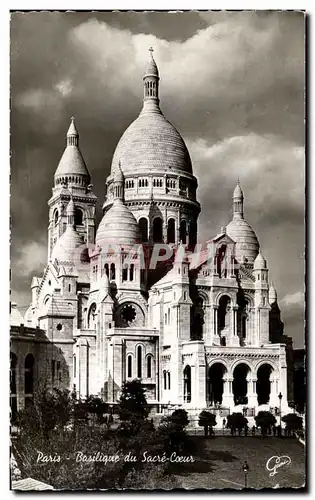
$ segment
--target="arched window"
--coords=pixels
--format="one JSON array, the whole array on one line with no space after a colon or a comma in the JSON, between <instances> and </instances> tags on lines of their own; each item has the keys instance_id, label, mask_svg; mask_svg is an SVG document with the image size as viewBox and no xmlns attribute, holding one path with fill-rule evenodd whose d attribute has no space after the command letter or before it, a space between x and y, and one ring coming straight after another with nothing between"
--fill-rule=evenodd
<instances>
[{"instance_id":1,"label":"arched window","mask_svg":"<svg viewBox=\"0 0 315 500\"><path fill-rule=\"evenodd\" d=\"M132 378L132 356L130 355L128 355L127 360L127 376L128 378Z\"/></svg>"},{"instance_id":2,"label":"arched window","mask_svg":"<svg viewBox=\"0 0 315 500\"><path fill-rule=\"evenodd\" d=\"M163 372L163 385L165 391L167 388L167 377L165 369Z\"/></svg>"},{"instance_id":3,"label":"arched window","mask_svg":"<svg viewBox=\"0 0 315 500\"><path fill-rule=\"evenodd\" d=\"M231 301L230 297L226 296L222 296L219 301L218 316L218 327L219 335L221 336L223 330L229 331L229 329L231 325L231 312L230 314L231 308Z\"/></svg>"},{"instance_id":4,"label":"arched window","mask_svg":"<svg viewBox=\"0 0 315 500\"><path fill-rule=\"evenodd\" d=\"M106 275L109 277L109 267L107 263L106 263L104 267Z\"/></svg>"},{"instance_id":5,"label":"arched window","mask_svg":"<svg viewBox=\"0 0 315 500\"><path fill-rule=\"evenodd\" d=\"M184 244L186 244L186 221L184 220L182 220L180 224L180 241Z\"/></svg>"},{"instance_id":6,"label":"arched window","mask_svg":"<svg viewBox=\"0 0 315 500\"><path fill-rule=\"evenodd\" d=\"M153 241L158 243L163 241L163 222L161 218L160 217L156 217L153 222Z\"/></svg>"},{"instance_id":7,"label":"arched window","mask_svg":"<svg viewBox=\"0 0 315 500\"><path fill-rule=\"evenodd\" d=\"M25 371L24 384L24 388L25 396L31 396L33 395L34 387L34 357L32 354L28 354L25 359Z\"/></svg>"},{"instance_id":8,"label":"arched window","mask_svg":"<svg viewBox=\"0 0 315 500\"><path fill-rule=\"evenodd\" d=\"M68 291L71 292L71 284L69 284L68 287Z\"/></svg>"},{"instance_id":9,"label":"arched window","mask_svg":"<svg viewBox=\"0 0 315 500\"><path fill-rule=\"evenodd\" d=\"M196 245L197 231L197 226L195 222L191 222L190 224L189 231L189 245L192 247Z\"/></svg>"},{"instance_id":10,"label":"arched window","mask_svg":"<svg viewBox=\"0 0 315 500\"><path fill-rule=\"evenodd\" d=\"M168 388L170 391L171 387L171 376L170 372L167 372L167 382Z\"/></svg>"},{"instance_id":11,"label":"arched window","mask_svg":"<svg viewBox=\"0 0 315 500\"><path fill-rule=\"evenodd\" d=\"M11 411L11 418L13 422L15 421L17 413L17 394L16 379L17 357L14 353L10 352L10 389Z\"/></svg>"},{"instance_id":12,"label":"arched window","mask_svg":"<svg viewBox=\"0 0 315 500\"><path fill-rule=\"evenodd\" d=\"M130 281L133 281L134 277L134 264L130 264L130 272L129 277L130 275Z\"/></svg>"},{"instance_id":13,"label":"arched window","mask_svg":"<svg viewBox=\"0 0 315 500\"><path fill-rule=\"evenodd\" d=\"M111 280L115 280L115 265L113 262L110 267L110 278Z\"/></svg>"},{"instance_id":14,"label":"arched window","mask_svg":"<svg viewBox=\"0 0 315 500\"><path fill-rule=\"evenodd\" d=\"M56 210L54 214L54 225L56 226L58 224L59 214L58 210Z\"/></svg>"},{"instance_id":15,"label":"arched window","mask_svg":"<svg viewBox=\"0 0 315 500\"><path fill-rule=\"evenodd\" d=\"M76 355L73 355L73 376L75 379L76 375Z\"/></svg>"},{"instance_id":16,"label":"arched window","mask_svg":"<svg viewBox=\"0 0 315 500\"><path fill-rule=\"evenodd\" d=\"M147 242L148 240L148 223L147 219L143 217L144 218L140 218L139 223L139 227L142 240L142 242Z\"/></svg>"},{"instance_id":17,"label":"arched window","mask_svg":"<svg viewBox=\"0 0 315 500\"><path fill-rule=\"evenodd\" d=\"M88 329L94 329L95 327L95 319L96 309L96 305L94 302L90 307L88 315Z\"/></svg>"},{"instance_id":18,"label":"arched window","mask_svg":"<svg viewBox=\"0 0 315 500\"><path fill-rule=\"evenodd\" d=\"M147 358L147 378L151 378L152 376L152 357L150 354Z\"/></svg>"},{"instance_id":19,"label":"arched window","mask_svg":"<svg viewBox=\"0 0 315 500\"><path fill-rule=\"evenodd\" d=\"M83 223L83 215L82 210L81 210L77 208L75 210L75 219L74 221L76 226L84 224Z\"/></svg>"},{"instance_id":20,"label":"arched window","mask_svg":"<svg viewBox=\"0 0 315 500\"><path fill-rule=\"evenodd\" d=\"M137 376L138 378L142 378L142 347L140 346L138 346L137 351Z\"/></svg>"},{"instance_id":21,"label":"arched window","mask_svg":"<svg viewBox=\"0 0 315 500\"><path fill-rule=\"evenodd\" d=\"M171 218L171 219L168 220L167 235L167 242L170 243L175 243L175 220Z\"/></svg>"},{"instance_id":22,"label":"arched window","mask_svg":"<svg viewBox=\"0 0 315 500\"><path fill-rule=\"evenodd\" d=\"M188 365L187 365L184 370L184 402L188 402L187 403L191 402L191 367Z\"/></svg>"},{"instance_id":23,"label":"arched window","mask_svg":"<svg viewBox=\"0 0 315 500\"><path fill-rule=\"evenodd\" d=\"M128 280L128 265L125 265L122 270L122 280L123 282Z\"/></svg>"}]
</instances>

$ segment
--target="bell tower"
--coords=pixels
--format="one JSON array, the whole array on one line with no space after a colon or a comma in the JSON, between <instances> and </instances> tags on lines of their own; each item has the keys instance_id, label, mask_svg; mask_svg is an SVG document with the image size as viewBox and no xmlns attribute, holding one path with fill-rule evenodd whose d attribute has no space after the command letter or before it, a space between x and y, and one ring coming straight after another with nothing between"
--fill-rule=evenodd
<instances>
[{"instance_id":1,"label":"bell tower","mask_svg":"<svg viewBox=\"0 0 315 500\"><path fill-rule=\"evenodd\" d=\"M54 186L52 190L52 196L48 202L49 210L48 241L48 261L50 260L54 245L67 228L67 206L71 199L75 206L75 211L73 215L73 222L77 231L87 245L94 243L95 237L95 207L97 199L92 190L91 178L85 162L79 147L79 134L76 126L74 117L72 117L66 138L66 147L60 161L54 176Z\"/></svg>"}]
</instances>

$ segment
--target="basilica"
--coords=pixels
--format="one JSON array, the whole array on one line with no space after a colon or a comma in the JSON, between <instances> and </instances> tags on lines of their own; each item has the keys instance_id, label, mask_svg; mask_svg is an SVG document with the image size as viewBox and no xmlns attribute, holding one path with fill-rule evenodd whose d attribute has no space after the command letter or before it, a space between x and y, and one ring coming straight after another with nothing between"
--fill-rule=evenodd
<instances>
[{"instance_id":1,"label":"basilica","mask_svg":"<svg viewBox=\"0 0 315 500\"><path fill-rule=\"evenodd\" d=\"M95 212L97 202L90 173L80 150L77 126L73 118L66 136L66 147L55 172L51 198L49 199L47 264L41 276L34 276L31 283L31 303L23 318L16 304L11 304L11 403L13 412L24 407L41 384L75 391L80 398L97 394L112 404L117 403L124 380L142 379L148 402L158 412L168 405L188 409L224 408L231 412L244 407L252 411L280 407L286 410L292 389L291 375L292 340L284 335L276 291L270 280L268 265L255 232L245 218L243 190L237 176L231 188L232 219L201 247L197 238L197 223L201 208L197 198L198 181L194 175L192 162L183 138L161 111L159 99L159 72L151 48L143 80L143 106L139 115L124 132L114 152L110 173L106 180L106 193L101 221L96 228Z\"/></svg>"}]
</instances>

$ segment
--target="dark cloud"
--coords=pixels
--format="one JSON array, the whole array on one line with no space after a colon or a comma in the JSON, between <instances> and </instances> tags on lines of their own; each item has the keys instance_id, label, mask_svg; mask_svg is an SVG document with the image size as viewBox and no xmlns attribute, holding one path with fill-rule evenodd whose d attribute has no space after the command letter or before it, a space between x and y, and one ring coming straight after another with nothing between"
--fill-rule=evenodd
<instances>
[{"instance_id":1,"label":"dark cloud","mask_svg":"<svg viewBox=\"0 0 315 500\"><path fill-rule=\"evenodd\" d=\"M211 237L231 218L231 196L237 176L241 178L246 198L246 217L255 229L280 298L303 291L304 259L304 28L304 15L292 12L186 12L181 14L153 13L43 13L11 14L11 130L12 294L25 304L29 301L29 283L33 274L40 274L45 264L48 215L47 201L51 195L53 176L63 150L70 116L75 115L80 133L81 148L91 174L95 192L99 199L98 218L104 197L105 179L109 172L113 153L120 136L140 111L142 98L142 77L149 45L153 45L161 76L161 106L167 117L179 130L187 142L199 182L198 198L202 205L199 233ZM283 313L287 332L301 346L303 327L300 312L284 305Z\"/></svg>"}]
</instances>

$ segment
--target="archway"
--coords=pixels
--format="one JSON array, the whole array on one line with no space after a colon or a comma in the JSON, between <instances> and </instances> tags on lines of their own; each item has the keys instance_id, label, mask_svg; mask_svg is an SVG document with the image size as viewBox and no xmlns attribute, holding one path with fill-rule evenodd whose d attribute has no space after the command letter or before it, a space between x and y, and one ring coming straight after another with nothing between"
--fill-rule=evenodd
<instances>
[{"instance_id":1,"label":"archway","mask_svg":"<svg viewBox=\"0 0 315 500\"><path fill-rule=\"evenodd\" d=\"M160 217L156 217L153 222L153 241L157 243L159 243L163 241L163 222L161 218Z\"/></svg>"},{"instance_id":2,"label":"archway","mask_svg":"<svg viewBox=\"0 0 315 500\"><path fill-rule=\"evenodd\" d=\"M184 370L184 402L189 403L191 402L191 367L188 365L187 365Z\"/></svg>"},{"instance_id":3,"label":"archway","mask_svg":"<svg viewBox=\"0 0 315 500\"><path fill-rule=\"evenodd\" d=\"M225 295L220 298L219 302L218 315L218 332L220 337L223 336L223 332L225 331L229 332L230 324L230 322L231 298L226 295Z\"/></svg>"},{"instance_id":4,"label":"archway","mask_svg":"<svg viewBox=\"0 0 315 500\"><path fill-rule=\"evenodd\" d=\"M226 372L226 368L221 362L217 362L210 366L208 373L208 396L210 405L214 405L218 403L222 404L223 393L223 389L224 385L223 377Z\"/></svg>"},{"instance_id":5,"label":"archway","mask_svg":"<svg viewBox=\"0 0 315 500\"><path fill-rule=\"evenodd\" d=\"M204 318L204 305L202 297L198 296L194 304L192 305L191 310L191 339L194 340L202 340L203 336Z\"/></svg>"},{"instance_id":6,"label":"archway","mask_svg":"<svg viewBox=\"0 0 315 500\"><path fill-rule=\"evenodd\" d=\"M175 220L171 218L171 219L168 220L167 235L167 242L170 243L175 243Z\"/></svg>"},{"instance_id":7,"label":"archway","mask_svg":"<svg viewBox=\"0 0 315 500\"><path fill-rule=\"evenodd\" d=\"M247 330L248 316L248 309L249 305L248 301L241 292L238 292L237 297L238 310L237 311L237 333L240 339L240 343L241 345L245 345L247 336L248 334Z\"/></svg>"},{"instance_id":8,"label":"archway","mask_svg":"<svg viewBox=\"0 0 315 500\"><path fill-rule=\"evenodd\" d=\"M96 305L94 302L90 307L88 314L88 329L90 329L94 330L95 328L95 321L96 309Z\"/></svg>"},{"instance_id":9,"label":"archway","mask_svg":"<svg viewBox=\"0 0 315 500\"><path fill-rule=\"evenodd\" d=\"M269 364L262 364L257 371L257 381L256 388L258 404L260 405L264 404L268 404L270 397L271 387L270 376L273 369Z\"/></svg>"},{"instance_id":10,"label":"archway","mask_svg":"<svg viewBox=\"0 0 315 500\"><path fill-rule=\"evenodd\" d=\"M248 384L247 381L247 376L250 370L248 366L244 363L239 363L235 368L233 374L233 383L232 385L233 389L234 401L235 405L248 404L247 389Z\"/></svg>"},{"instance_id":11,"label":"archway","mask_svg":"<svg viewBox=\"0 0 315 500\"><path fill-rule=\"evenodd\" d=\"M75 226L82 225L83 223L83 215L82 210L81 210L77 208L75 210L75 216L74 223L75 221Z\"/></svg>"},{"instance_id":12,"label":"archway","mask_svg":"<svg viewBox=\"0 0 315 500\"><path fill-rule=\"evenodd\" d=\"M217 251L216 257L217 267L217 274L221 277L227 277L227 270L226 253L227 246L223 243Z\"/></svg>"},{"instance_id":13,"label":"archway","mask_svg":"<svg viewBox=\"0 0 315 500\"><path fill-rule=\"evenodd\" d=\"M186 225L186 221L184 220L182 220L180 224L180 241L181 243L186 244L186 238L187 234Z\"/></svg>"},{"instance_id":14,"label":"archway","mask_svg":"<svg viewBox=\"0 0 315 500\"><path fill-rule=\"evenodd\" d=\"M190 223L189 232L189 246L192 248L194 248L196 244L197 240L197 225L195 221L194 221Z\"/></svg>"},{"instance_id":15,"label":"archway","mask_svg":"<svg viewBox=\"0 0 315 500\"><path fill-rule=\"evenodd\" d=\"M143 217L139 219L139 228L142 241L143 242L148 242L148 220L144 217Z\"/></svg>"}]
</instances>

